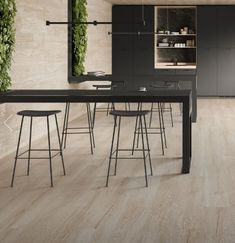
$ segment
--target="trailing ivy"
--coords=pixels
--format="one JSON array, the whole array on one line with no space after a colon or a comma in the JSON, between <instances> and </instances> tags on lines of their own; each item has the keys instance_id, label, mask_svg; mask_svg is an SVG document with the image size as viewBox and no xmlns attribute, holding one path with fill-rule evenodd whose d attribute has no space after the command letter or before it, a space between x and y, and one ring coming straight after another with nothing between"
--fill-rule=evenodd
<instances>
[{"instance_id":1,"label":"trailing ivy","mask_svg":"<svg viewBox=\"0 0 235 243\"><path fill-rule=\"evenodd\" d=\"M11 78L9 74L9 72L11 65L12 57L12 53L14 49L15 41L15 32L14 21L16 13L16 7L15 0L0 0L0 91L5 91L10 87L11 83Z\"/></svg>"},{"instance_id":2,"label":"trailing ivy","mask_svg":"<svg viewBox=\"0 0 235 243\"><path fill-rule=\"evenodd\" d=\"M87 47L87 25L81 24L79 25L74 25L73 28L73 73L76 77L77 76L84 74L85 70L84 64L85 60L86 53ZM87 16L88 16L86 7L87 5L87 1L85 0L73 0L73 21L76 22L87 22Z\"/></svg>"}]
</instances>

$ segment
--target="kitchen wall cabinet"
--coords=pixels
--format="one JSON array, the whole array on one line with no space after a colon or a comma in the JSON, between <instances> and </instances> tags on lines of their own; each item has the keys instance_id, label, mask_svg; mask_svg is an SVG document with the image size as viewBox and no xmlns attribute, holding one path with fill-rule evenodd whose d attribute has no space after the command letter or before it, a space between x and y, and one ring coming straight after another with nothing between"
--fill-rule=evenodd
<instances>
[{"instance_id":1,"label":"kitchen wall cabinet","mask_svg":"<svg viewBox=\"0 0 235 243\"><path fill-rule=\"evenodd\" d=\"M217 49L216 47L212 48L208 47L199 47L198 49L197 72L197 89L198 95L207 96L217 96L218 94L218 88L217 67Z\"/></svg>"},{"instance_id":2,"label":"kitchen wall cabinet","mask_svg":"<svg viewBox=\"0 0 235 243\"><path fill-rule=\"evenodd\" d=\"M132 31L132 29L133 9L129 6L114 6L113 9L112 15L112 19L114 23L112 27L112 31L113 33L117 33L121 32L127 34L120 34L122 35L114 34L112 37L112 71L113 75L121 75L119 74L131 75L133 71L132 63L133 59L133 55L131 51L133 47L133 40L127 33ZM121 24L122 22L126 24ZM119 24L116 23L121 23Z\"/></svg>"},{"instance_id":3,"label":"kitchen wall cabinet","mask_svg":"<svg viewBox=\"0 0 235 243\"><path fill-rule=\"evenodd\" d=\"M218 96L218 89L217 66L217 7L213 6L199 6L197 10L197 21L198 37L197 44L198 42L197 59L197 87L198 95L207 96Z\"/></svg>"},{"instance_id":4,"label":"kitchen wall cabinet","mask_svg":"<svg viewBox=\"0 0 235 243\"><path fill-rule=\"evenodd\" d=\"M218 16L217 27L218 31L217 36L218 43L218 47L233 48L235 48L235 30L234 32L235 26L235 6L219 6L218 8L217 6Z\"/></svg>"},{"instance_id":5,"label":"kitchen wall cabinet","mask_svg":"<svg viewBox=\"0 0 235 243\"><path fill-rule=\"evenodd\" d=\"M213 6L199 6L197 9L197 25L198 33L197 37L198 37L197 43L198 47L206 48L210 48L217 47L217 8Z\"/></svg>"},{"instance_id":6,"label":"kitchen wall cabinet","mask_svg":"<svg viewBox=\"0 0 235 243\"><path fill-rule=\"evenodd\" d=\"M235 96L235 83L234 79L235 73L235 30L235 6L200 6L197 11L198 15L198 40L197 65L198 95L207 96Z\"/></svg>"},{"instance_id":7,"label":"kitchen wall cabinet","mask_svg":"<svg viewBox=\"0 0 235 243\"><path fill-rule=\"evenodd\" d=\"M221 96L235 96L235 48L220 48L217 50L218 54L218 81L219 79L218 86L218 94Z\"/></svg>"},{"instance_id":8,"label":"kitchen wall cabinet","mask_svg":"<svg viewBox=\"0 0 235 243\"><path fill-rule=\"evenodd\" d=\"M114 75L148 75L153 74L154 58L154 38L152 34L151 34L154 30L154 10L153 6L145 6L145 17L146 25L142 24L142 6L127 6L117 5L113 7L113 22L114 22L112 30L113 33L112 38L112 49L113 61L112 66ZM124 24L115 24L117 23L126 23Z\"/></svg>"}]
</instances>

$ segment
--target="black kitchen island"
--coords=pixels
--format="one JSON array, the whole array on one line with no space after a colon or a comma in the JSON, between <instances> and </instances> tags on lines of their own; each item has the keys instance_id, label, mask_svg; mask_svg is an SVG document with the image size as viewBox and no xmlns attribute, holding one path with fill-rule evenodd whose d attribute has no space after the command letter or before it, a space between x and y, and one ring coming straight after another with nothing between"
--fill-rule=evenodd
<instances>
[{"instance_id":1,"label":"black kitchen island","mask_svg":"<svg viewBox=\"0 0 235 243\"><path fill-rule=\"evenodd\" d=\"M136 90L120 90L116 89L112 90L82 90L62 89L60 90L11 90L4 92L0 94L0 102L3 103L63 103L68 102L75 103L98 102L106 103L107 102L113 102L117 103L128 102L132 103L143 102L147 103L158 102L162 102L181 103L183 107L182 137L182 173L190 173L190 169L192 153L192 131L191 127L192 127L191 90L150 90L145 92L141 92Z\"/></svg>"}]
</instances>

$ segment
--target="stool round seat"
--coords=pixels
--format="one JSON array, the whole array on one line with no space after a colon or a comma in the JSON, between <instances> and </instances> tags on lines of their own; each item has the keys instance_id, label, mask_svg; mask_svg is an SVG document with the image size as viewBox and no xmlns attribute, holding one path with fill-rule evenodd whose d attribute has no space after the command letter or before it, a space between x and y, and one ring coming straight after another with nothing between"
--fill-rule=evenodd
<instances>
[{"instance_id":1,"label":"stool round seat","mask_svg":"<svg viewBox=\"0 0 235 243\"><path fill-rule=\"evenodd\" d=\"M143 116L148 114L150 112L147 110L139 110L141 111L135 110L114 110L110 112L110 115L117 116L130 117Z\"/></svg>"},{"instance_id":2,"label":"stool round seat","mask_svg":"<svg viewBox=\"0 0 235 243\"><path fill-rule=\"evenodd\" d=\"M110 88L113 86L110 84L97 84L93 85L94 88L101 89Z\"/></svg>"},{"instance_id":3,"label":"stool round seat","mask_svg":"<svg viewBox=\"0 0 235 243\"><path fill-rule=\"evenodd\" d=\"M61 112L60 110L23 110L17 113L17 114L21 116L21 122L18 139L16 152L14 165L13 170L11 183L11 187L13 187L15 175L16 167L18 159L27 159L28 161L27 172L27 176L29 176L30 166L31 160L40 159L40 160L47 159L49 160L50 178L51 183L51 187L53 187L52 160L55 156L60 155L62 164L63 170L64 175L66 175L63 156L62 145L60 138L59 127L58 125L57 114ZM36 117L45 117L43 118L47 120L47 130L48 148L32 148L31 143L32 145L32 140L33 120L38 118ZM29 138L28 148L25 152L20 152L19 154L22 131L24 122L25 119L30 119ZM50 127L50 120L49 116L50 116L54 115L56 128L58 139L59 148L55 149L51 149ZM42 151L48 152L48 156L39 156L41 157L32 156L31 152L37 152L39 151L44 152ZM29 118L24 118L26 117L30 117ZM24 155L27 154L27 156Z\"/></svg>"},{"instance_id":4,"label":"stool round seat","mask_svg":"<svg viewBox=\"0 0 235 243\"><path fill-rule=\"evenodd\" d=\"M29 117L45 117L57 114L61 112L60 110L23 110L19 112L18 111L17 115Z\"/></svg>"}]
</instances>

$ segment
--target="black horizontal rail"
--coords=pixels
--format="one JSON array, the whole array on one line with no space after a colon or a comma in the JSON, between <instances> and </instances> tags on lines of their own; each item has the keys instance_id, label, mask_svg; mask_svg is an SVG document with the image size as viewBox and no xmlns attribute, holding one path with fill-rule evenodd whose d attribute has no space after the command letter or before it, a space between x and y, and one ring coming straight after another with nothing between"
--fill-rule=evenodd
<instances>
[{"instance_id":1,"label":"black horizontal rail","mask_svg":"<svg viewBox=\"0 0 235 243\"><path fill-rule=\"evenodd\" d=\"M112 22L96 21L97 20L86 22L80 22L66 21L62 22L58 21L51 21L47 20L46 23L47 26L52 25L95 25L93 26L102 25L108 25L119 24L123 25L130 24L136 24L141 25L145 23L141 22L133 23L120 22L120 23L118 22L114 23L116 22Z\"/></svg>"},{"instance_id":2,"label":"black horizontal rail","mask_svg":"<svg viewBox=\"0 0 235 243\"><path fill-rule=\"evenodd\" d=\"M157 32L145 32L138 31L134 32L108 32L108 35L153 35Z\"/></svg>"}]
</instances>

